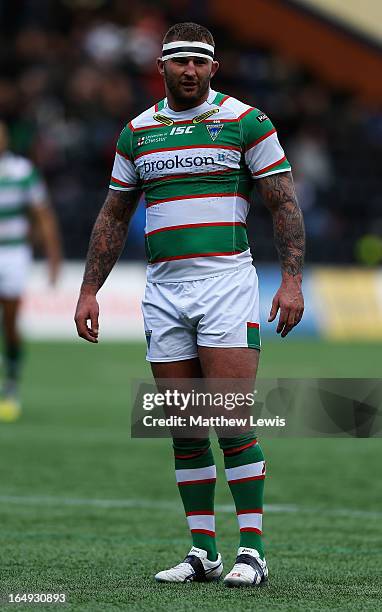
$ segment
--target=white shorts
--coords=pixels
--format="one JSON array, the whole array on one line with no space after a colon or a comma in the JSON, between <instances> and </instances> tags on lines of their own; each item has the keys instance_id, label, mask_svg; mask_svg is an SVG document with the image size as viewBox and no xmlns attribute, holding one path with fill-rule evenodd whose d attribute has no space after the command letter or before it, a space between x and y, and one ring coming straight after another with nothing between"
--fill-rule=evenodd
<instances>
[{"instance_id":1,"label":"white shorts","mask_svg":"<svg viewBox=\"0 0 382 612\"><path fill-rule=\"evenodd\" d=\"M26 285L31 259L31 250L29 245L20 245L18 246L0 246L0 298L11 299L15 299L19 298L23 295Z\"/></svg>"},{"instance_id":2,"label":"white shorts","mask_svg":"<svg viewBox=\"0 0 382 612\"><path fill-rule=\"evenodd\" d=\"M258 280L255 268L251 265L246 265L231 272L203 279L190 281L162 283L147 282L142 308L147 342L147 360L151 362L168 362L190 359L198 356L197 346L216 347L246 347L260 349L259 308Z\"/></svg>"}]
</instances>

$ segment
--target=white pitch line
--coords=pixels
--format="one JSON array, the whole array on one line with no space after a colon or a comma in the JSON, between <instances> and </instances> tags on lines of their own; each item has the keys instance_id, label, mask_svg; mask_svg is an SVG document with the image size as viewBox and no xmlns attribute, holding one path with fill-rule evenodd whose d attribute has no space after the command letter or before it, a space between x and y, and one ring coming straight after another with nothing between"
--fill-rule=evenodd
<instances>
[{"instance_id":1,"label":"white pitch line","mask_svg":"<svg viewBox=\"0 0 382 612\"><path fill-rule=\"evenodd\" d=\"M4 495L0 497L0 504L4 505L9 504L42 506L75 506L105 508L148 509L152 510L153 506L157 509L179 511L181 507L180 502L160 500L130 499L107 499L85 498L76 498L45 496L16 496ZM291 504L265 504L264 511L268 513L287 514L321 514L324 512L326 516L341 516L351 518L373 518L378 519L382 518L382 512L374 511L367 511L355 509L338 508L330 509L304 507ZM234 513L234 506L229 504L217 504L214 509L220 513Z\"/></svg>"}]
</instances>

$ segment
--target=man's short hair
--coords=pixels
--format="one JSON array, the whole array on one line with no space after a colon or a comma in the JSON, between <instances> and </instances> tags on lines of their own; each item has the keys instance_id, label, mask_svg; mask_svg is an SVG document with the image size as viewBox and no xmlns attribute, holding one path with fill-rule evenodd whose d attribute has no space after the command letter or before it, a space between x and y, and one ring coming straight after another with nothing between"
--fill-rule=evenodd
<instances>
[{"instance_id":1,"label":"man's short hair","mask_svg":"<svg viewBox=\"0 0 382 612\"><path fill-rule=\"evenodd\" d=\"M201 42L205 42L215 47L215 43L211 32L206 28L198 24L191 22L184 22L173 25L166 33L163 40L163 44L179 40L194 42L194 41Z\"/></svg>"}]
</instances>

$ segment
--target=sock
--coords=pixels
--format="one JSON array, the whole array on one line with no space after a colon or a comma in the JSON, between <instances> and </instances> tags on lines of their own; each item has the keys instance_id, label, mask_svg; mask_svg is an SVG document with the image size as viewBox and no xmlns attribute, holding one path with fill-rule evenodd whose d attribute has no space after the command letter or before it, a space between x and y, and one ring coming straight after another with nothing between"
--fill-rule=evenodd
<instances>
[{"instance_id":1,"label":"sock","mask_svg":"<svg viewBox=\"0 0 382 612\"><path fill-rule=\"evenodd\" d=\"M262 535L263 492L264 488L265 468L264 456L260 447L253 435L245 434L236 438L226 439L220 438L219 443L224 453L225 470L228 483L234 500L240 531L240 547L247 547L256 549L263 560L264 552Z\"/></svg>"},{"instance_id":2,"label":"sock","mask_svg":"<svg viewBox=\"0 0 382 612\"><path fill-rule=\"evenodd\" d=\"M22 358L22 351L21 344L17 343L18 344L7 344L5 348L5 353L4 357L5 365L5 392L12 392L16 391L17 385L20 375L21 366Z\"/></svg>"},{"instance_id":3,"label":"sock","mask_svg":"<svg viewBox=\"0 0 382 612\"><path fill-rule=\"evenodd\" d=\"M214 562L217 558L215 531L214 497L216 478L216 468L209 440L197 440L175 439L173 444L175 459L176 479L184 507L194 546L206 550L208 559Z\"/></svg>"}]
</instances>

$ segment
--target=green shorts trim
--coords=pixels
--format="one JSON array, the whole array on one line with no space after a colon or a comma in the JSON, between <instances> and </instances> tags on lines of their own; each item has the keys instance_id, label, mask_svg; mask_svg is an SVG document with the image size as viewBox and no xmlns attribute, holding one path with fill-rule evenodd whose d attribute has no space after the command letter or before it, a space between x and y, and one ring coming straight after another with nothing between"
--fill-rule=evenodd
<instances>
[{"instance_id":1,"label":"green shorts trim","mask_svg":"<svg viewBox=\"0 0 382 612\"><path fill-rule=\"evenodd\" d=\"M259 323L247 322L247 342L248 348L252 348L260 350L261 348L260 326Z\"/></svg>"}]
</instances>

